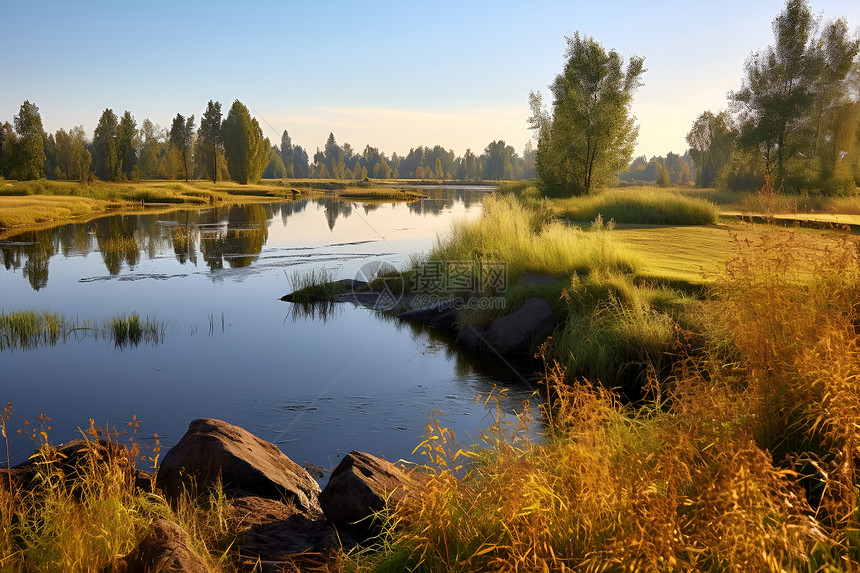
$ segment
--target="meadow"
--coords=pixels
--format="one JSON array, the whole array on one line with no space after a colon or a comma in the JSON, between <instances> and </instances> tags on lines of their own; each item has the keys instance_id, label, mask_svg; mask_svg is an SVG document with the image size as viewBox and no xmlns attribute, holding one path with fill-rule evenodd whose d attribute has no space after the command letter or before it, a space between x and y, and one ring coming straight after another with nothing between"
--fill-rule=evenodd
<instances>
[{"instance_id":1,"label":"meadow","mask_svg":"<svg viewBox=\"0 0 860 573\"><path fill-rule=\"evenodd\" d=\"M322 571L851 571L860 568L860 515L857 429L860 419L860 240L843 230L812 230L718 218L723 206L705 205L699 193L647 191L643 199L612 191L611 200L599 197L544 201L522 186L486 199L480 219L455 225L430 253L415 260L410 273L437 261L505 261L508 270L507 313L531 296L543 296L552 304L560 324L542 351L544 405L539 412L524 410L513 424L498 414L474 443L457 442L450 430L431 422L416 451L427 454L426 484L380 515L387 525L374 545L333 556ZM170 509L159 495L144 493L110 467L94 462L78 476L89 492L85 501L68 491L67 479L47 478L41 489L26 494L0 482L0 568L14 570L96 570L132 546L153 519L164 517L181 523L213 571L251 570L253 565L237 561L227 551L236 538L226 518L230 504L218 490ZM668 226L641 219L642 202L665 207L678 218ZM518 279L527 271L559 278L557 286L522 285ZM486 326L499 310L465 312L460 320ZM312 290L331 277L294 275L293 286ZM53 455L38 432L33 432L42 457ZM10 408L3 417L4 432L14 427ZM620 213L634 214L625 224L613 220ZM844 213L854 205L837 203L832 209ZM488 404L499 397L496 393L477 397ZM40 560L43 554L57 556L48 564ZM574 225L586 213L594 219Z\"/></svg>"}]
</instances>

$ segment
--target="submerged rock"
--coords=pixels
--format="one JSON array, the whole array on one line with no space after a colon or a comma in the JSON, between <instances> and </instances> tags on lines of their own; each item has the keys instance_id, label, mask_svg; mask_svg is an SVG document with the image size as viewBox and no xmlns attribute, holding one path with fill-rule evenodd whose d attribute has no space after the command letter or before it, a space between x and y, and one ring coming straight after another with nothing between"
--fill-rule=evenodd
<instances>
[{"instance_id":1,"label":"submerged rock","mask_svg":"<svg viewBox=\"0 0 860 573\"><path fill-rule=\"evenodd\" d=\"M459 312L451 303L451 301L441 301L434 304L423 307L408 310L397 315L399 319L422 323L433 328L437 328L447 330L451 330L456 328Z\"/></svg>"},{"instance_id":2,"label":"submerged rock","mask_svg":"<svg viewBox=\"0 0 860 573\"><path fill-rule=\"evenodd\" d=\"M320 487L307 471L289 458L274 445L255 436L243 428L215 419L204 418L192 421L186 434L166 455L157 473L156 484L171 499L176 499L184 488L196 487L199 492L212 485L220 478L226 491L233 495L240 493L266 498L289 501L302 511L320 511L318 499Z\"/></svg>"}]
</instances>

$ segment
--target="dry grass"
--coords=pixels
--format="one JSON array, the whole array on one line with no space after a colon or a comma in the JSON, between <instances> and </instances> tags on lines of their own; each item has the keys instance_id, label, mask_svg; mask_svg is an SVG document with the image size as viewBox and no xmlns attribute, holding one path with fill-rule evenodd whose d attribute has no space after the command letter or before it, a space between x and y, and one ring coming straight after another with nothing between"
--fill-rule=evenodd
<instances>
[{"instance_id":1,"label":"dry grass","mask_svg":"<svg viewBox=\"0 0 860 573\"><path fill-rule=\"evenodd\" d=\"M542 411L543 442L532 441L520 425L497 421L483 443L467 450L475 462L465 480L455 480L451 462L458 452L443 428L430 426L430 482L394 511L382 553L353 560L353 570L490 571L852 571L860 566L858 507L860 440L860 248L855 238L780 229L750 237L735 237L735 254L725 264L706 298L688 313L696 330L676 329L673 375L669 380L649 379L652 400L626 406L610 391L583 381L574 381L558 366L546 372L552 407ZM617 301L632 298L621 284Z\"/></svg>"},{"instance_id":2,"label":"dry grass","mask_svg":"<svg viewBox=\"0 0 860 573\"><path fill-rule=\"evenodd\" d=\"M127 433L111 427L107 432L95 426L92 419L88 429L81 433L87 444L71 459L66 459L61 452L47 443L51 419L41 414L32 424L25 420L24 429L39 447L32 458L37 468L34 481L28 485L3 479L0 485L0 571L19 572L35 571L64 573L100 571L109 566L116 557L123 556L136 547L155 519L166 519L176 522L188 533L189 545L207 564L207 569L214 572L238 570L238 560L224 559L225 549L237 538L226 517L230 511L230 504L218 486L200 500L184 495L172 509L160 495L146 492L136 486L135 475L129 469L141 452L133 439L136 423L129 424L132 434L130 448L120 447L118 440ZM10 430L11 409L8 405L3 417L3 432ZM155 449L146 452L144 457L154 463L158 458L157 439Z\"/></svg>"}]
</instances>

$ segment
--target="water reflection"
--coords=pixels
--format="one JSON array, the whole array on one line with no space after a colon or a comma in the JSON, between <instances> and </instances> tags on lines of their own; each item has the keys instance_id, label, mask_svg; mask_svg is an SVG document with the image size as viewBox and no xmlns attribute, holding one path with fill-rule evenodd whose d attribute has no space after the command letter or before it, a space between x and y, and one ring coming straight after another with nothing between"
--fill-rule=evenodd
<instances>
[{"instance_id":1,"label":"water reflection","mask_svg":"<svg viewBox=\"0 0 860 573\"><path fill-rule=\"evenodd\" d=\"M356 211L362 217L392 204L384 201L349 201L325 197L281 203L217 207L200 210L183 210L147 215L117 215L77 224L70 224L47 230L27 232L0 243L0 260L7 271L20 270L34 291L42 290L48 285L50 261L55 256L85 255L98 250L109 276L116 277L126 270L133 271L144 259L151 260L170 250L179 264L197 266L201 259L210 271L248 267L256 263L269 238L269 224L275 218L279 216L285 228L292 216L306 211L309 205L315 205L322 213L330 232L338 223L350 218ZM450 190L426 190L427 197L406 204L409 212L420 215L436 216L459 203L467 208L480 202L481 193L466 189Z\"/></svg>"}]
</instances>

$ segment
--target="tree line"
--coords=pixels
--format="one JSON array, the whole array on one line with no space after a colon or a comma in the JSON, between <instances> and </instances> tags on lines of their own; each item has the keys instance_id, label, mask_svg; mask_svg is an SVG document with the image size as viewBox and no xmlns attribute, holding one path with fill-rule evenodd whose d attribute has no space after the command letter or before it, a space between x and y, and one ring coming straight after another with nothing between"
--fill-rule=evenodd
<instances>
[{"instance_id":1,"label":"tree line","mask_svg":"<svg viewBox=\"0 0 860 573\"><path fill-rule=\"evenodd\" d=\"M312 158L302 146L294 144L285 129L278 144L272 144L246 106L237 99L223 118L221 104L210 100L197 125L194 115L177 114L167 130L146 119L139 126L129 110L120 117L111 109L104 110L90 140L81 126L48 134L43 130L39 108L28 100L23 103L13 121L0 124L0 175L9 179L26 180L42 178L87 181L94 177L107 181L154 179L210 179L214 182L228 180L246 184L265 178L300 178L375 179L408 178L436 180L510 180L534 177L536 151L527 143L521 158L512 146L500 140L491 142L479 156L468 149L462 157L440 146L412 148L404 157L394 153L389 156L378 148L368 145L360 153L348 143L338 144L332 132L321 151L318 147Z\"/></svg>"},{"instance_id":2,"label":"tree line","mask_svg":"<svg viewBox=\"0 0 860 573\"><path fill-rule=\"evenodd\" d=\"M743 81L740 90L729 92L727 110L701 112L686 137L690 154L696 166L696 185L704 187L716 186L736 190L762 189L766 182L786 192L812 191L830 194L855 193L860 181L860 93L860 34L852 32L844 18L826 21L814 15L806 0L788 0L783 10L772 22L774 44L750 55L745 63Z\"/></svg>"}]
</instances>

